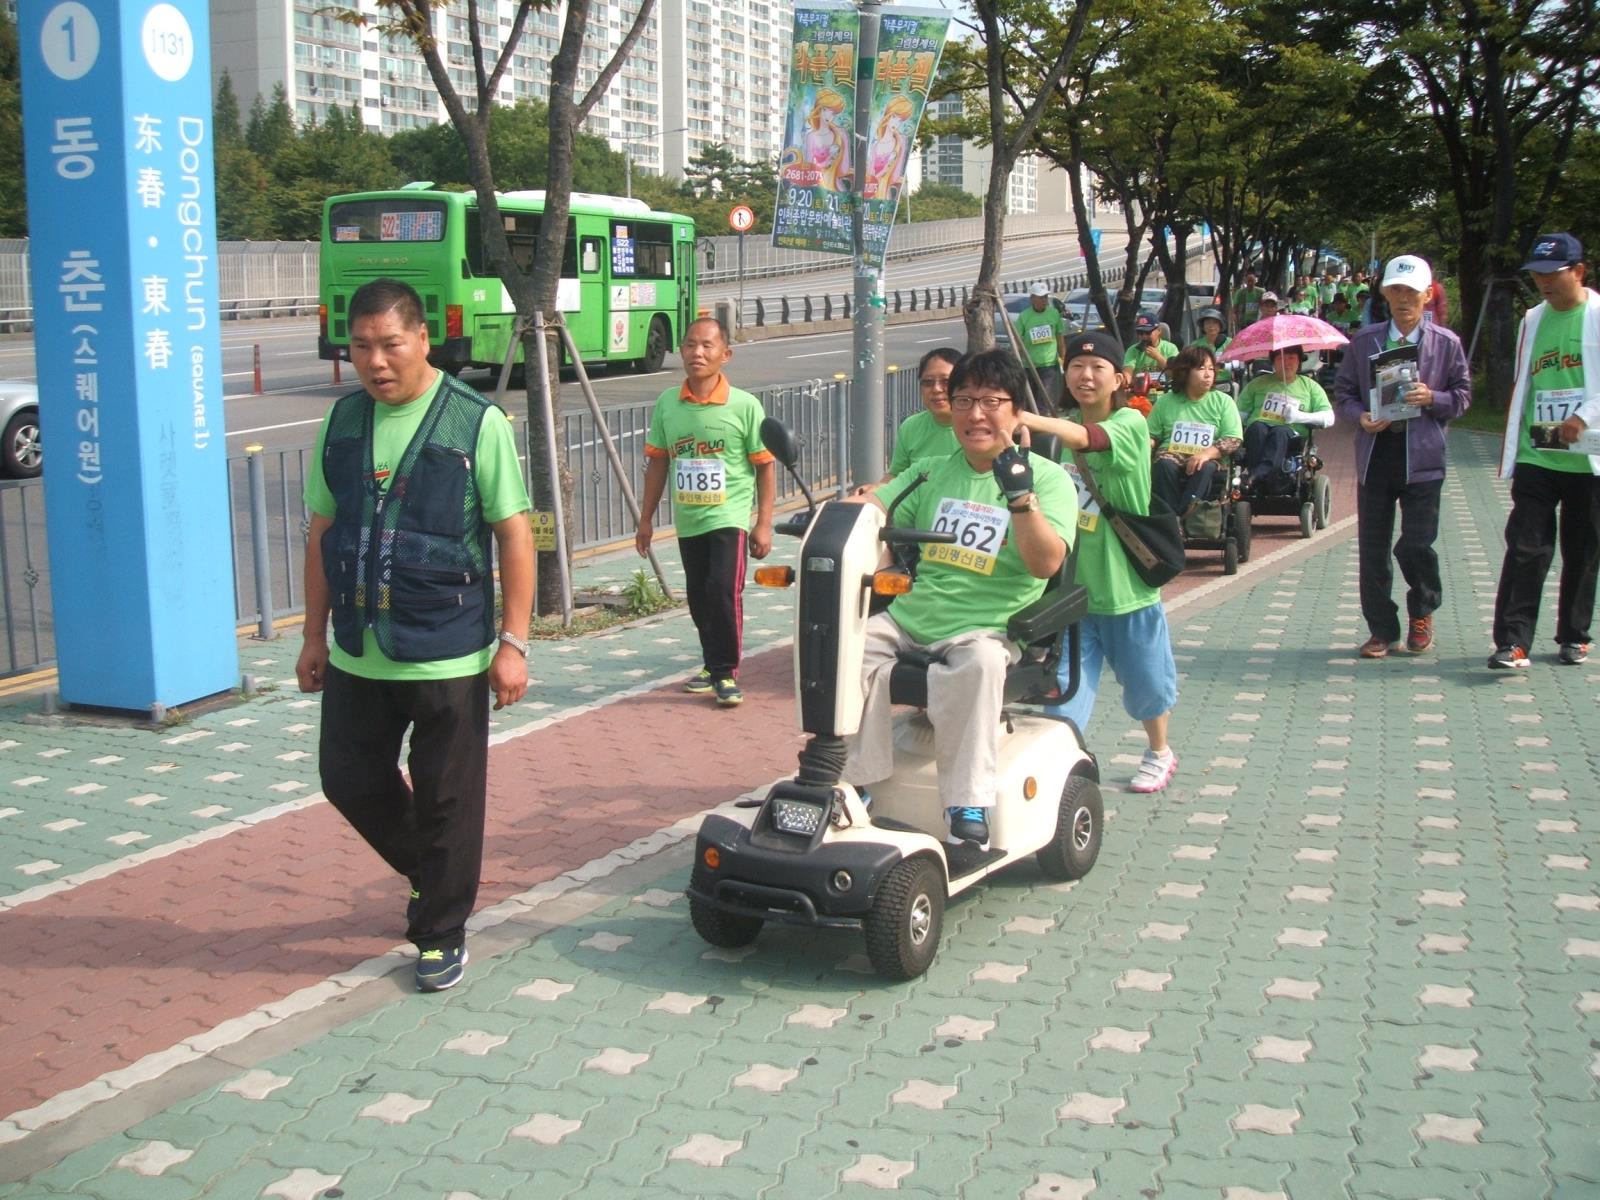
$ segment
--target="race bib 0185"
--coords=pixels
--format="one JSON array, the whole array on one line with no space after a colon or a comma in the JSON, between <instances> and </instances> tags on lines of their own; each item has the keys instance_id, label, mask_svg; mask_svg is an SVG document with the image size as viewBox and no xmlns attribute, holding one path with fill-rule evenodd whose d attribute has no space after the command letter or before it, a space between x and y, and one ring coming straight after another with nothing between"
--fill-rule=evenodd
<instances>
[{"instance_id":1,"label":"race bib 0185","mask_svg":"<svg viewBox=\"0 0 1600 1200\"><path fill-rule=\"evenodd\" d=\"M725 502L727 489L725 464L722 460L709 458L679 458L674 461L674 487L675 503L685 505L719 505Z\"/></svg>"}]
</instances>

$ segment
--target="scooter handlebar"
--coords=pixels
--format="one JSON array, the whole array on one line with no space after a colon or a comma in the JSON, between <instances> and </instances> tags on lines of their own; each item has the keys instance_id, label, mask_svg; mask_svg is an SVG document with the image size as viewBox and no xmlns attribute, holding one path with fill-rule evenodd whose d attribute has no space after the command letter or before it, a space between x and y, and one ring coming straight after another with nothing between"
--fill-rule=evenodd
<instances>
[{"instance_id":1,"label":"scooter handlebar","mask_svg":"<svg viewBox=\"0 0 1600 1200\"><path fill-rule=\"evenodd\" d=\"M928 544L954 544L957 540L957 535L951 532L937 531L929 531L911 528L901 528L887 527L879 533L880 540L889 545Z\"/></svg>"},{"instance_id":2,"label":"scooter handlebar","mask_svg":"<svg viewBox=\"0 0 1600 1200\"><path fill-rule=\"evenodd\" d=\"M773 530L775 534L799 538L803 538L809 527L811 513L798 513L785 520L774 525Z\"/></svg>"}]
</instances>

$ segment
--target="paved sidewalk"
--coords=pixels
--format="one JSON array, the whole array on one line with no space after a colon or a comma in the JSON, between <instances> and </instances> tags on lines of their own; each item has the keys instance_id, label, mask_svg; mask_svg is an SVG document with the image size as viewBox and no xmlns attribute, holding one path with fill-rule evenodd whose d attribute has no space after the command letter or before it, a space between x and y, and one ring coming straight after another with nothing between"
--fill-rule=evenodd
<instances>
[{"instance_id":1,"label":"paved sidewalk","mask_svg":"<svg viewBox=\"0 0 1600 1200\"><path fill-rule=\"evenodd\" d=\"M1484 672L1505 494L1491 476L1494 441L1456 434L1443 518L1447 593L1436 654L1362 663L1353 530L1346 522L1308 542L1273 537L1233 581L1204 566L1170 594L1183 692L1172 735L1183 762L1172 790L1152 798L1122 792L1142 742L1108 685L1089 735L1108 779L1109 828L1098 867L1078 885L1046 885L1025 865L951 904L941 954L925 979L891 986L871 977L856 938L771 929L746 951L712 951L690 929L681 895L696 812L761 786L793 762L787 650L752 657L744 709L722 714L655 682L694 665L692 631L681 616L538 658L540 708L503 721L492 765L498 826L468 980L445 996L417 997L390 980L403 897L323 804L309 804L131 866L107 829L169 842L281 802L275 782L312 789L314 750L315 708L287 689L193 723L206 736L172 745L151 734L0 722L1 762L42 779L7 787L6 849L63 864L25 879L116 869L53 895L0 900L9 971L0 986L6 1071L0 1157L10 1197L367 1196L869 1196L887 1189L934 1196L1262 1199L1600 1196L1600 894L1593 871L1600 670L1557 667L1547 644L1525 676ZM752 644L786 636L787 594L751 591ZM1341 444L1335 517L1354 510ZM296 639L260 653L280 680ZM255 771L212 782L229 754ZM18 1053L55 1034L60 1048ZM234 811L197 817L190 802Z\"/></svg>"}]
</instances>

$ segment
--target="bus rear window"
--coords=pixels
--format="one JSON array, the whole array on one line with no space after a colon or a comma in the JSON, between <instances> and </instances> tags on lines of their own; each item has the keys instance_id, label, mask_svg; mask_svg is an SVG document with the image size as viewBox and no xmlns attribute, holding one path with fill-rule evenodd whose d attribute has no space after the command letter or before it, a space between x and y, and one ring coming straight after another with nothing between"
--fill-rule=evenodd
<instances>
[{"instance_id":1,"label":"bus rear window","mask_svg":"<svg viewBox=\"0 0 1600 1200\"><path fill-rule=\"evenodd\" d=\"M648 221L615 221L611 221L611 274L614 278L669 279L674 278L672 226L668 223Z\"/></svg>"},{"instance_id":2,"label":"bus rear window","mask_svg":"<svg viewBox=\"0 0 1600 1200\"><path fill-rule=\"evenodd\" d=\"M404 243L437 242L443 240L445 225L445 204L440 201L392 198L348 201L331 206L328 216L328 236L331 243Z\"/></svg>"}]
</instances>

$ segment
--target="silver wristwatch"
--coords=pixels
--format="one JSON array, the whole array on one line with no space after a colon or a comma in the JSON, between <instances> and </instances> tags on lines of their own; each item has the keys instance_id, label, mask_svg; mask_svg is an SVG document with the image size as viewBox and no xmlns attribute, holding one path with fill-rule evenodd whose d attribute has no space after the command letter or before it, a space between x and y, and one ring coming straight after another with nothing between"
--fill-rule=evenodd
<instances>
[{"instance_id":1,"label":"silver wristwatch","mask_svg":"<svg viewBox=\"0 0 1600 1200\"><path fill-rule=\"evenodd\" d=\"M506 630L501 630L498 635L498 641L509 646L526 658L529 650L529 642Z\"/></svg>"}]
</instances>

